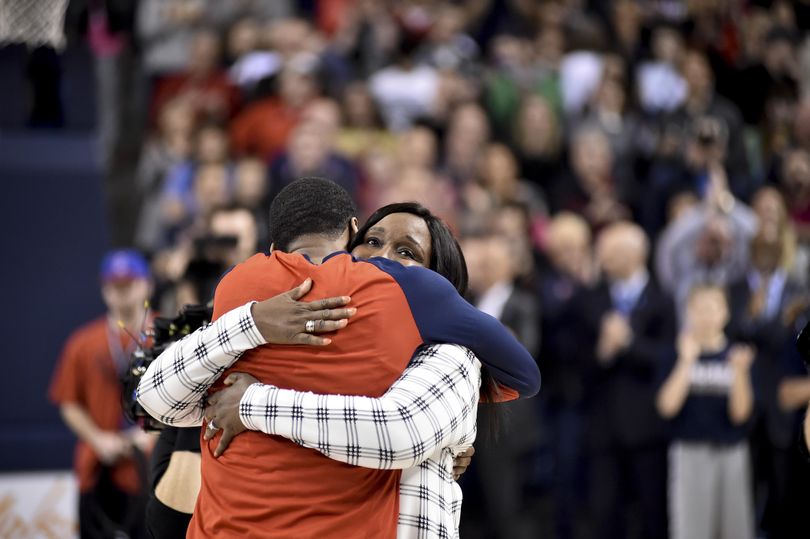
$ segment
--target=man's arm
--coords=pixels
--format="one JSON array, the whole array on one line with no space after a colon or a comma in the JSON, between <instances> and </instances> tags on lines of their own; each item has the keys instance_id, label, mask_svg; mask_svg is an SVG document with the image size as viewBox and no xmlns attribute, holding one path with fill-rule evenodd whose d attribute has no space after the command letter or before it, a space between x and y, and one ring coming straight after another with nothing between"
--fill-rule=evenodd
<instances>
[{"instance_id":1,"label":"man's arm","mask_svg":"<svg viewBox=\"0 0 810 539\"><path fill-rule=\"evenodd\" d=\"M356 396L324 395L288 390L261 384L250 385L239 402L239 415L246 428L287 438L302 446L317 450L332 459L353 465L379 469L398 469L412 467L423 461L440 448L471 445L474 440L476 415L480 384L480 364L470 351L451 345L421 347L401 376L381 398ZM209 411L220 422L215 402Z\"/></svg>"},{"instance_id":2,"label":"man's arm","mask_svg":"<svg viewBox=\"0 0 810 539\"><path fill-rule=\"evenodd\" d=\"M254 301L225 314L212 324L200 329L171 345L152 362L138 385L137 400L151 416L168 425L185 427L201 425L204 415L204 399L207 392L224 370L231 366L246 351L266 343L254 322L251 312Z\"/></svg>"}]
</instances>

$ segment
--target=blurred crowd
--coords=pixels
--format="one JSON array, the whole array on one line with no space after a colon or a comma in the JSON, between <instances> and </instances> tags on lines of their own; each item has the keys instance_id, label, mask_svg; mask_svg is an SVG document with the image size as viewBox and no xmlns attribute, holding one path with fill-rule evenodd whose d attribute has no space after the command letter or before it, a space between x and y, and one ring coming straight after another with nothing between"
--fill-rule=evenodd
<instances>
[{"instance_id":1,"label":"blurred crowd","mask_svg":"<svg viewBox=\"0 0 810 539\"><path fill-rule=\"evenodd\" d=\"M75 13L96 58L102 149L113 182L121 182L136 220L131 243L151 256L158 308L166 314L185 304L207 300L224 270L268 245L266 215L274 194L299 176L323 176L340 184L354 196L363 216L389 202L417 200L447 221L460 237L469 266L473 303L508 324L538 359L545 385L537 400L513 403L498 419L500 434L484 435L465 484L462 537L665 537L667 449L674 432L655 405L665 365L688 347L690 305L696 285L717 285L727 292L728 341L753 344L754 409L744 428L753 466L751 517L763 537L800 537L801 504L809 500L806 465L796 443L801 410L810 402L810 383L790 344L807 317L810 235L810 2L775 0L546 0L276 0L142 0L135 2L88 2Z\"/></svg>"}]
</instances>

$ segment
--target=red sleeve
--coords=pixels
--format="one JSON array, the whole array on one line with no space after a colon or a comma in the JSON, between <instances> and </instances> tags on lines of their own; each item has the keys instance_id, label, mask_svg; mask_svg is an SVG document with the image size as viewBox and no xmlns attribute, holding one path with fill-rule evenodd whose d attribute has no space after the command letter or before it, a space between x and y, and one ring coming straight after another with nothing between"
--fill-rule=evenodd
<instances>
[{"instance_id":1,"label":"red sleeve","mask_svg":"<svg viewBox=\"0 0 810 539\"><path fill-rule=\"evenodd\" d=\"M81 403L84 399L84 387L82 382L85 378L82 372L82 360L83 353L80 336L73 334L68 340L63 349L53 376L49 390L49 399L58 405L67 402L74 402Z\"/></svg>"}]
</instances>

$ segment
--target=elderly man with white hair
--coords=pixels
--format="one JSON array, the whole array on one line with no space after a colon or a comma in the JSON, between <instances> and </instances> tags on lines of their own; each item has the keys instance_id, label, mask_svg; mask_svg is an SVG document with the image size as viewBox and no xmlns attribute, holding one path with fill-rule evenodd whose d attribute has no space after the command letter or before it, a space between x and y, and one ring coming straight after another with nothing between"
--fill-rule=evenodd
<instances>
[{"instance_id":1,"label":"elderly man with white hair","mask_svg":"<svg viewBox=\"0 0 810 539\"><path fill-rule=\"evenodd\" d=\"M608 226L597 236L596 255L602 276L596 286L581 293L576 300L576 311L579 321L571 351L585 370L588 430L592 485L590 504L595 527L605 539L627 537L631 506L638 505L642 516L642 537L666 537L666 440L664 424L654 407L657 373L660 365L674 349L675 317L672 303L656 284L646 268L650 245L644 232L638 225L622 221Z\"/></svg>"}]
</instances>

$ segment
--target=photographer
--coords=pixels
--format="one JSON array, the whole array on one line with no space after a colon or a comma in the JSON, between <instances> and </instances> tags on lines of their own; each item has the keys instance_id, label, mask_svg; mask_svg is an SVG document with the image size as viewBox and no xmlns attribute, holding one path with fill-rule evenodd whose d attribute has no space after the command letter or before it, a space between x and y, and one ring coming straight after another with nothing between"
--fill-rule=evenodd
<instances>
[{"instance_id":1,"label":"photographer","mask_svg":"<svg viewBox=\"0 0 810 539\"><path fill-rule=\"evenodd\" d=\"M674 297L680 314L684 312L686 296L691 288L697 283L709 283L726 286L744 276L749 266L749 245L758 228L758 219L751 209L736 198L729 186L727 174L720 160L720 154L705 156L699 148L694 148L695 152L708 159L701 164L706 167L704 175L696 178L698 183L695 187L703 202L681 212L677 218L668 225L659 238L655 261L656 274L663 289Z\"/></svg>"},{"instance_id":2,"label":"photographer","mask_svg":"<svg viewBox=\"0 0 810 539\"><path fill-rule=\"evenodd\" d=\"M256 221L250 209L237 205L227 205L213 208L202 230L176 247L157 254L154 263L156 276L158 277L158 303L161 312L167 313L178 312L179 308L184 305L203 303L213 297L213 292L220 278L227 270L256 252L258 240Z\"/></svg>"},{"instance_id":3,"label":"photographer","mask_svg":"<svg viewBox=\"0 0 810 539\"><path fill-rule=\"evenodd\" d=\"M79 484L79 521L82 538L143 537L144 503L145 460L154 442L154 437L131 425L127 426L121 407L121 378L129 363L130 354L138 345L131 336L140 335L149 323L145 307L151 288L148 264L138 252L128 250L110 252L102 262L100 274L102 296L108 310L105 315L75 331L66 343L50 388L50 397L59 407L63 420L79 439L76 449L74 464Z\"/></svg>"}]
</instances>

